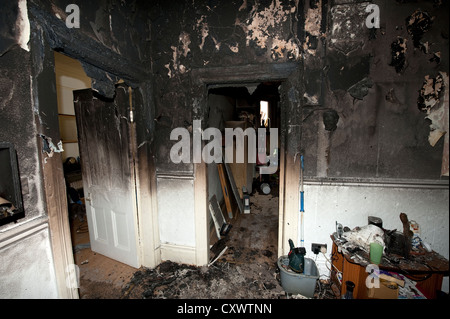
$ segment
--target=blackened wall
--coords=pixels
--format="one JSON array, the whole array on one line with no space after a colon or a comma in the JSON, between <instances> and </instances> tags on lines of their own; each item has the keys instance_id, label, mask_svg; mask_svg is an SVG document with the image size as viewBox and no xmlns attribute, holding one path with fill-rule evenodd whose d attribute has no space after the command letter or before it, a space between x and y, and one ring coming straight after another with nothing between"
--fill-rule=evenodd
<instances>
[{"instance_id":1,"label":"blackened wall","mask_svg":"<svg viewBox=\"0 0 450 319\"><path fill-rule=\"evenodd\" d=\"M38 164L38 149L37 144L39 141L36 131L31 93L30 70L31 72L30 53L16 46L0 58L0 125L2 129L0 131L0 141L13 143L18 157L18 163L21 180L21 186L23 197L24 207L27 219L34 218L42 214L43 208L42 204L43 200L40 170Z\"/></svg>"},{"instance_id":2,"label":"blackened wall","mask_svg":"<svg viewBox=\"0 0 450 319\"><path fill-rule=\"evenodd\" d=\"M207 1L195 3L188 1L158 1L152 9L152 49L156 113L156 143L157 169L163 171L192 171L192 166L188 164L173 165L168 157L171 145L175 142L169 141L170 130L177 127L189 128L195 115L207 102L199 100L204 92L194 83L196 79L192 74L195 69L225 68L229 66L254 65L255 73L261 69L260 64L291 62L295 63L301 61L301 39L298 19L303 16L303 5L296 5L296 1Z\"/></svg>"},{"instance_id":3,"label":"blackened wall","mask_svg":"<svg viewBox=\"0 0 450 319\"><path fill-rule=\"evenodd\" d=\"M38 163L38 145L39 139L36 133L36 128L34 116L34 107L32 102L30 73L32 69L30 52L26 44L28 42L27 31L29 25L26 19L26 6L19 9L18 2L10 1L1 4L2 20L0 27L0 124L0 141L11 142L14 146L17 154L24 208L27 217L19 219L19 223L25 219L33 219L43 214L43 191L41 173ZM4 229L11 227L11 224L0 227Z\"/></svg>"},{"instance_id":4,"label":"blackened wall","mask_svg":"<svg viewBox=\"0 0 450 319\"><path fill-rule=\"evenodd\" d=\"M105 95L113 95L114 82L121 78L125 79L130 85L137 86L144 83L150 79L149 73L151 69L150 56L150 29L148 3L143 1L138 9L135 3L129 4L119 1L107 1L99 2L85 1L77 2L80 9L80 28L66 28L66 18L70 12L65 12L66 6L74 1L43 1L37 0L25 2L24 8L27 12L28 35L19 26L21 15L18 2L12 1L2 3L2 9L0 61L1 127L0 140L13 142L16 147L24 197L26 216L22 221L44 214L45 209L39 160L40 148L44 143L40 135L46 136L56 145L59 140L55 82L52 50L58 50L79 60L93 80L93 87ZM141 126L150 127L152 123L146 111L142 109L148 100L139 103L140 112L144 114L139 121L142 125L138 128L140 143L150 139L151 132L144 130Z\"/></svg>"},{"instance_id":5,"label":"blackened wall","mask_svg":"<svg viewBox=\"0 0 450 319\"><path fill-rule=\"evenodd\" d=\"M448 2L420 1L374 1L380 8L380 29L369 29L365 26L367 2L348 4L343 1L330 1L327 6L328 27L327 36L323 43L325 55L323 61L322 111L313 108L305 108L304 133L303 139L307 162L312 163L307 168L307 175L336 178L345 177L366 178L441 179L441 165L443 158L444 136L433 146L429 142L431 120L424 118L430 115L421 108L423 101L421 91L426 77L439 80L440 72L448 73ZM323 127L323 112L330 109L337 111L339 118L336 130L327 132ZM432 112L443 108L443 90L436 94L438 101L434 107L427 109ZM439 127L442 123L442 114L434 123ZM430 91L436 92L430 85Z\"/></svg>"},{"instance_id":6,"label":"blackened wall","mask_svg":"<svg viewBox=\"0 0 450 319\"><path fill-rule=\"evenodd\" d=\"M303 107L301 137L301 152L305 154L306 175L313 177L354 178L440 179L443 154L443 137L432 147L429 142L430 121L424 118L428 115L419 109L418 100L425 77L436 78L440 72L448 72L448 3L431 1L374 1L380 8L380 28L368 28L365 23L370 11L364 11L371 2L353 1L258 1L193 1L158 1L152 9L152 51L157 127L156 155L159 170L193 170L189 165L172 165L168 159L171 142L169 138L171 129L184 126L189 129L195 108L196 96L190 73L195 69L244 65L305 61L303 65L299 64L299 80L294 93L299 95L298 107ZM338 118L336 130L325 130L322 117L326 111L335 111ZM421 26L428 16L430 21Z\"/></svg>"},{"instance_id":7,"label":"blackened wall","mask_svg":"<svg viewBox=\"0 0 450 319\"><path fill-rule=\"evenodd\" d=\"M0 6L0 121L0 140L14 143L17 151L25 213L25 217L0 228L0 247L5 258L0 271L1 282L6 284L7 289L2 289L2 298L69 298L78 295L67 288L64 277L65 273L61 263L69 263L71 246L61 251L62 242L55 245L55 237L61 233L64 210L64 184L60 188L51 183L62 176L62 163L58 148L48 149L44 154L42 150L50 140L55 146L60 141L57 112L53 49L80 60L86 72L93 80L92 86L103 95L112 97L115 82L120 78L137 89L135 95L136 111L141 114L137 130L139 143L144 143L151 138L151 109L147 100L149 88L147 84L150 78L150 26L145 6L150 2L143 2L136 8L138 2L128 3L121 1L19 1L1 1ZM67 28L65 20L68 15L65 11L66 5L76 3L80 9L80 28ZM49 196L53 206L47 204L44 189L44 180L50 180ZM139 154L141 160L148 159L147 150L144 146ZM52 215L54 224L49 225L49 217L51 209L60 213ZM67 260L53 258L69 253ZM34 244L27 249L26 244L30 239ZM53 233L50 237L49 228ZM19 262L15 256L20 256Z\"/></svg>"}]
</instances>

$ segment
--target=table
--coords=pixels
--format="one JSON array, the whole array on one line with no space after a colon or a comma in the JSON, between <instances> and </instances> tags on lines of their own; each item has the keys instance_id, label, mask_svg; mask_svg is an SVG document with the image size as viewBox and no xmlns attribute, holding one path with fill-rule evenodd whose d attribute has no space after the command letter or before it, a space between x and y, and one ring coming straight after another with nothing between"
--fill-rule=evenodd
<instances>
[{"instance_id":1,"label":"table","mask_svg":"<svg viewBox=\"0 0 450 319\"><path fill-rule=\"evenodd\" d=\"M391 256L383 256L381 263L378 265L379 269L385 270L402 274L418 283L416 285L427 298L432 299L436 298L436 291L441 289L443 277L449 275L449 261L437 253L433 251L415 255L412 253L408 260L399 256L392 256L397 258L398 262L393 262ZM345 282L349 280L356 284L353 292L354 299L368 299L367 292L366 279L369 274L365 269L370 263L368 254L363 250L352 253L342 248L342 244L333 233L330 237L333 243L331 260L332 264L331 279L341 289L341 296L346 294L346 287ZM342 273L342 285L338 278L336 269Z\"/></svg>"}]
</instances>

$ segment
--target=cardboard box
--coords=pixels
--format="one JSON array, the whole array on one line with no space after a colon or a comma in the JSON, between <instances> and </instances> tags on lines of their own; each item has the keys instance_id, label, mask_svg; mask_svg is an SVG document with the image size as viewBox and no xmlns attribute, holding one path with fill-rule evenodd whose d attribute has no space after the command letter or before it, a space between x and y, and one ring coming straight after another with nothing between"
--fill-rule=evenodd
<instances>
[{"instance_id":1,"label":"cardboard box","mask_svg":"<svg viewBox=\"0 0 450 319\"><path fill-rule=\"evenodd\" d=\"M388 281L383 279L380 279L380 284L379 288L369 288L367 292L369 298L378 299L398 299L399 290L398 285L398 284L392 281Z\"/></svg>"}]
</instances>

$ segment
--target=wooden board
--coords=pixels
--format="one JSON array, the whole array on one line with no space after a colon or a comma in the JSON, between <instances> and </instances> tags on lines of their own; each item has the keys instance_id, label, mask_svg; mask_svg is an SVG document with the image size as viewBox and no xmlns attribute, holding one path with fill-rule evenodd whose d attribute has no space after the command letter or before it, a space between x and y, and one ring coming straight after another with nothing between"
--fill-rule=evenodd
<instances>
[{"instance_id":1,"label":"wooden board","mask_svg":"<svg viewBox=\"0 0 450 319\"><path fill-rule=\"evenodd\" d=\"M241 198L238 190L235 183L233 175L229 167L228 162L227 164L224 160L224 166L225 166L232 190L233 193L240 212L242 214L244 209L243 204L243 202Z\"/></svg>"},{"instance_id":2,"label":"wooden board","mask_svg":"<svg viewBox=\"0 0 450 319\"><path fill-rule=\"evenodd\" d=\"M221 163L218 163L217 166L222 189L225 201L226 207L228 213L228 217L231 219L233 218L233 214L229 193L228 187L223 166L225 166Z\"/></svg>"},{"instance_id":3,"label":"wooden board","mask_svg":"<svg viewBox=\"0 0 450 319\"><path fill-rule=\"evenodd\" d=\"M220 233L223 226L226 222L221 209L217 200L216 195L213 195L210 201L209 202L209 208L211 216L214 222L216 232L218 239L221 239L221 235Z\"/></svg>"},{"instance_id":4,"label":"wooden board","mask_svg":"<svg viewBox=\"0 0 450 319\"><path fill-rule=\"evenodd\" d=\"M242 187L245 186L250 194L252 191L252 186L253 178L255 167L255 163L249 163L248 142L248 136L244 136L244 144L243 148L244 156L244 163L238 163L236 159L236 140L233 139L233 161L227 163L232 172L235 183L240 196L241 200L243 200L243 194ZM225 127L234 129L239 128L245 131L250 126L249 122L245 121L225 121Z\"/></svg>"}]
</instances>

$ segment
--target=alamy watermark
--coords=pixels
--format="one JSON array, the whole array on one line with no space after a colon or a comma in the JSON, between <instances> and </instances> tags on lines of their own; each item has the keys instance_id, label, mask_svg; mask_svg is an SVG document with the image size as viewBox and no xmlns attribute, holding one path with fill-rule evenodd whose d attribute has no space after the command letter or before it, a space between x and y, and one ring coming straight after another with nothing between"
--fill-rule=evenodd
<instances>
[{"instance_id":1,"label":"alamy watermark","mask_svg":"<svg viewBox=\"0 0 450 319\"><path fill-rule=\"evenodd\" d=\"M66 6L65 12L70 14L66 17L65 23L67 28L80 28L80 9L78 5L74 4L70 4Z\"/></svg>"},{"instance_id":2,"label":"alamy watermark","mask_svg":"<svg viewBox=\"0 0 450 319\"><path fill-rule=\"evenodd\" d=\"M374 4L370 4L365 8L365 12L371 13L366 17L365 24L367 28L380 28L380 10L378 5Z\"/></svg>"},{"instance_id":3,"label":"alamy watermark","mask_svg":"<svg viewBox=\"0 0 450 319\"><path fill-rule=\"evenodd\" d=\"M200 120L194 120L192 134L192 149L191 146L191 137L188 129L181 127L176 128L171 131L170 140L179 140L172 147L170 151L170 158L173 163L201 163L202 161L208 164L213 163L222 163L224 159L226 163L244 163L246 152L247 154L247 163L257 163L257 158L259 163L263 165L260 169L260 174L272 174L276 172L278 167L278 128L270 128L270 151L268 156L266 153L266 136L267 128L261 128L255 129L251 127L244 130L241 128L225 128L225 154L222 153L222 132L216 128L207 128L202 130ZM246 136L247 138L247 153L244 148ZM202 141L210 141L202 148Z\"/></svg>"}]
</instances>

